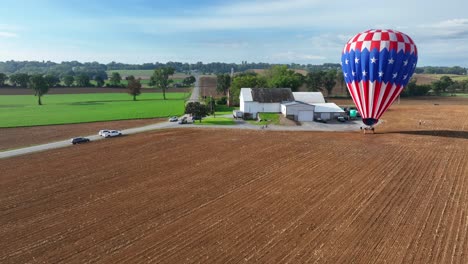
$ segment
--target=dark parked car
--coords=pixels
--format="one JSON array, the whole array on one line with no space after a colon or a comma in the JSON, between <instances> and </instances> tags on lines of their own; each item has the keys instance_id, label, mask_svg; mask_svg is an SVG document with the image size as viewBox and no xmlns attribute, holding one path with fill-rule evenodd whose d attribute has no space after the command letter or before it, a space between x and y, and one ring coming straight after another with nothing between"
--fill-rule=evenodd
<instances>
[{"instance_id":1,"label":"dark parked car","mask_svg":"<svg viewBox=\"0 0 468 264\"><path fill-rule=\"evenodd\" d=\"M200 116L192 116L192 120L200 120L203 118Z\"/></svg>"},{"instance_id":2,"label":"dark parked car","mask_svg":"<svg viewBox=\"0 0 468 264\"><path fill-rule=\"evenodd\" d=\"M82 137L78 137L76 138L72 138L71 141L72 144L76 144L85 143L90 141L90 139Z\"/></svg>"},{"instance_id":3,"label":"dark parked car","mask_svg":"<svg viewBox=\"0 0 468 264\"><path fill-rule=\"evenodd\" d=\"M322 119L323 118L318 117L314 119L316 122L325 123L327 123L327 121Z\"/></svg>"}]
</instances>

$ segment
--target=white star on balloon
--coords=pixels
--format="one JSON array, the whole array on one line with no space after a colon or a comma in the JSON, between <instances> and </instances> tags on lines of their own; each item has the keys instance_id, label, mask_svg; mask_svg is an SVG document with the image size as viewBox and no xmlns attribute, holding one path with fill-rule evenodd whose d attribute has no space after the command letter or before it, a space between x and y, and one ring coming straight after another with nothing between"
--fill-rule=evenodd
<instances>
[{"instance_id":1,"label":"white star on balloon","mask_svg":"<svg viewBox=\"0 0 468 264\"><path fill-rule=\"evenodd\" d=\"M365 70L362 72L363 76L366 76L367 74L367 72Z\"/></svg>"},{"instance_id":2,"label":"white star on balloon","mask_svg":"<svg viewBox=\"0 0 468 264\"><path fill-rule=\"evenodd\" d=\"M404 62L404 66L407 66L408 62L408 60L405 60Z\"/></svg>"},{"instance_id":3,"label":"white star on balloon","mask_svg":"<svg viewBox=\"0 0 468 264\"><path fill-rule=\"evenodd\" d=\"M408 75L404 75L404 78L402 79L406 80Z\"/></svg>"},{"instance_id":4,"label":"white star on balloon","mask_svg":"<svg viewBox=\"0 0 468 264\"><path fill-rule=\"evenodd\" d=\"M389 65L390 64L393 64L394 63L394 59L392 58L388 60Z\"/></svg>"},{"instance_id":5,"label":"white star on balloon","mask_svg":"<svg viewBox=\"0 0 468 264\"><path fill-rule=\"evenodd\" d=\"M348 64L349 60L347 58L345 61L345 64Z\"/></svg>"},{"instance_id":6,"label":"white star on balloon","mask_svg":"<svg viewBox=\"0 0 468 264\"><path fill-rule=\"evenodd\" d=\"M344 76L347 77L347 73L344 73Z\"/></svg>"},{"instance_id":7,"label":"white star on balloon","mask_svg":"<svg viewBox=\"0 0 468 264\"><path fill-rule=\"evenodd\" d=\"M385 74L381 71L378 73L379 77L383 77L383 74Z\"/></svg>"},{"instance_id":8,"label":"white star on balloon","mask_svg":"<svg viewBox=\"0 0 468 264\"><path fill-rule=\"evenodd\" d=\"M374 57L372 58L371 59L371 63L376 63L377 59Z\"/></svg>"},{"instance_id":9,"label":"white star on balloon","mask_svg":"<svg viewBox=\"0 0 468 264\"><path fill-rule=\"evenodd\" d=\"M352 70L352 75L355 76L355 72L353 71Z\"/></svg>"},{"instance_id":10,"label":"white star on balloon","mask_svg":"<svg viewBox=\"0 0 468 264\"><path fill-rule=\"evenodd\" d=\"M359 63L359 58L355 58L355 63Z\"/></svg>"},{"instance_id":11,"label":"white star on balloon","mask_svg":"<svg viewBox=\"0 0 468 264\"><path fill-rule=\"evenodd\" d=\"M393 78L396 78L398 74L396 73L394 73L393 76Z\"/></svg>"}]
</instances>

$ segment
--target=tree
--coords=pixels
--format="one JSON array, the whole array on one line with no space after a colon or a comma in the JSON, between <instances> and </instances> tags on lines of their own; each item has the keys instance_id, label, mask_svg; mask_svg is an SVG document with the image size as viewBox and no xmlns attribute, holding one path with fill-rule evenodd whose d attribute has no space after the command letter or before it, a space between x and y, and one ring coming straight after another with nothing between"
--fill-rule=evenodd
<instances>
[{"instance_id":1,"label":"tree","mask_svg":"<svg viewBox=\"0 0 468 264\"><path fill-rule=\"evenodd\" d=\"M35 96L38 96L38 105L42 105L41 98L42 96L48 92L49 88L48 84L47 84L46 80L42 75L36 74L37 75L32 75L29 79L29 87L34 90L35 94Z\"/></svg>"},{"instance_id":2,"label":"tree","mask_svg":"<svg viewBox=\"0 0 468 264\"><path fill-rule=\"evenodd\" d=\"M174 68L170 67L162 67L164 68L155 69L153 74L151 77L149 85L154 87L158 89L162 89L163 93L163 97L165 101L166 99L165 92L170 83L173 81L168 78L175 73L175 72Z\"/></svg>"},{"instance_id":3,"label":"tree","mask_svg":"<svg viewBox=\"0 0 468 264\"><path fill-rule=\"evenodd\" d=\"M340 87L342 91L345 90L348 97L350 97L349 91L348 90L345 86L345 81L344 76L342 72L343 71L337 71L337 77L336 75L337 81L340 85Z\"/></svg>"},{"instance_id":4,"label":"tree","mask_svg":"<svg viewBox=\"0 0 468 264\"><path fill-rule=\"evenodd\" d=\"M294 71L289 69L286 65L278 65L272 67L266 74L268 80L267 83L268 87L273 88L291 88L292 91L297 91L304 82L304 77L300 74Z\"/></svg>"},{"instance_id":5,"label":"tree","mask_svg":"<svg viewBox=\"0 0 468 264\"><path fill-rule=\"evenodd\" d=\"M189 76L183 79L183 85L185 86L189 86L196 82L196 78L195 77L191 75L192 76Z\"/></svg>"},{"instance_id":6,"label":"tree","mask_svg":"<svg viewBox=\"0 0 468 264\"><path fill-rule=\"evenodd\" d=\"M128 86L127 84L128 92L129 94L133 96L133 100L136 101L136 96L140 95L141 93L141 88L142 86L140 80L141 80L140 78L136 79L132 76L133 78L126 79L128 80Z\"/></svg>"},{"instance_id":7,"label":"tree","mask_svg":"<svg viewBox=\"0 0 468 264\"><path fill-rule=\"evenodd\" d=\"M217 92L226 96L230 86L231 82L231 78L229 74L218 74L217 77L217 85L216 90Z\"/></svg>"},{"instance_id":8,"label":"tree","mask_svg":"<svg viewBox=\"0 0 468 264\"><path fill-rule=\"evenodd\" d=\"M75 76L75 82L78 87L87 87L91 86L90 81L90 79L88 75L84 74L79 74L81 75Z\"/></svg>"},{"instance_id":9,"label":"tree","mask_svg":"<svg viewBox=\"0 0 468 264\"><path fill-rule=\"evenodd\" d=\"M75 79L74 78L72 75L65 75L63 78L64 85L67 87L71 87L73 84Z\"/></svg>"},{"instance_id":10,"label":"tree","mask_svg":"<svg viewBox=\"0 0 468 264\"><path fill-rule=\"evenodd\" d=\"M323 81L323 85L324 87L327 91L327 95L328 97L331 96L332 92L333 89L336 84L336 80L337 72L336 70L329 70L324 76Z\"/></svg>"},{"instance_id":11,"label":"tree","mask_svg":"<svg viewBox=\"0 0 468 264\"><path fill-rule=\"evenodd\" d=\"M15 86L24 87L25 89L28 85L30 75L23 73L17 73L15 74L10 75L10 82Z\"/></svg>"},{"instance_id":12,"label":"tree","mask_svg":"<svg viewBox=\"0 0 468 264\"><path fill-rule=\"evenodd\" d=\"M0 73L0 86L5 86L6 81L8 80L8 76L6 74L2 73Z\"/></svg>"},{"instance_id":13,"label":"tree","mask_svg":"<svg viewBox=\"0 0 468 264\"><path fill-rule=\"evenodd\" d=\"M127 81L136 80L135 76L131 75L130 75L125 78Z\"/></svg>"},{"instance_id":14,"label":"tree","mask_svg":"<svg viewBox=\"0 0 468 264\"><path fill-rule=\"evenodd\" d=\"M94 77L94 81L96 82L97 87L101 87L105 85L103 84L105 83L103 78L99 75L97 75Z\"/></svg>"},{"instance_id":15,"label":"tree","mask_svg":"<svg viewBox=\"0 0 468 264\"><path fill-rule=\"evenodd\" d=\"M442 92L446 92L448 88L454 84L453 80L450 77L446 76L442 76L439 80L432 83L434 93L439 96Z\"/></svg>"},{"instance_id":16,"label":"tree","mask_svg":"<svg viewBox=\"0 0 468 264\"><path fill-rule=\"evenodd\" d=\"M306 81L307 89L310 91L322 91L323 89L323 79L325 78L325 74L327 74L323 71L318 71L316 72L309 72L306 77Z\"/></svg>"},{"instance_id":17,"label":"tree","mask_svg":"<svg viewBox=\"0 0 468 264\"><path fill-rule=\"evenodd\" d=\"M120 86L120 84L122 79L119 73L117 72L112 72L112 73L111 77L109 81L111 86Z\"/></svg>"},{"instance_id":18,"label":"tree","mask_svg":"<svg viewBox=\"0 0 468 264\"><path fill-rule=\"evenodd\" d=\"M53 87L59 84L60 81L59 78L51 74L47 74L49 75L44 76L44 79L47 84L48 87Z\"/></svg>"},{"instance_id":19,"label":"tree","mask_svg":"<svg viewBox=\"0 0 468 264\"><path fill-rule=\"evenodd\" d=\"M234 104L239 104L239 97L241 88L256 88L267 87L267 81L265 77L259 76L256 74L241 74L234 77L230 88L230 95Z\"/></svg>"},{"instance_id":20,"label":"tree","mask_svg":"<svg viewBox=\"0 0 468 264\"><path fill-rule=\"evenodd\" d=\"M207 116L208 112L209 112L206 106L207 105L202 104L199 102L190 102L186 104L185 110L185 114L189 114L193 116L199 117L204 117ZM201 122L201 118L200 118L200 122Z\"/></svg>"}]
</instances>

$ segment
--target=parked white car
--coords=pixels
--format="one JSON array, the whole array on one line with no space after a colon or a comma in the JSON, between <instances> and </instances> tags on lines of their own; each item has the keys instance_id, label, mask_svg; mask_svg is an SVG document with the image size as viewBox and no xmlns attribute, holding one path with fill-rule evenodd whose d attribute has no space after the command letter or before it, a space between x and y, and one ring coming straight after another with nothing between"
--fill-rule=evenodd
<instances>
[{"instance_id":1,"label":"parked white car","mask_svg":"<svg viewBox=\"0 0 468 264\"><path fill-rule=\"evenodd\" d=\"M177 122L178 121L178 117L176 116L174 116L170 118L169 121L170 122Z\"/></svg>"},{"instance_id":2,"label":"parked white car","mask_svg":"<svg viewBox=\"0 0 468 264\"><path fill-rule=\"evenodd\" d=\"M110 129L103 129L105 130L100 130L98 133L99 136L103 136L104 138L104 134L105 134L111 131Z\"/></svg>"},{"instance_id":3,"label":"parked white car","mask_svg":"<svg viewBox=\"0 0 468 264\"><path fill-rule=\"evenodd\" d=\"M106 138L111 137L120 136L122 135L121 131L115 130L110 130L103 132L101 136L102 136Z\"/></svg>"}]
</instances>

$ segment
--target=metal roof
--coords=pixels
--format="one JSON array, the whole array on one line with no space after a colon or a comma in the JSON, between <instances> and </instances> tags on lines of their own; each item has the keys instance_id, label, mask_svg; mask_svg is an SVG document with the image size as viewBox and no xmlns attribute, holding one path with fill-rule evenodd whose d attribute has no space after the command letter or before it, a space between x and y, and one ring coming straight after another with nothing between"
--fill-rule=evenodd
<instances>
[{"instance_id":1,"label":"metal roof","mask_svg":"<svg viewBox=\"0 0 468 264\"><path fill-rule=\"evenodd\" d=\"M253 101L259 102L262 103L278 103L290 101L294 101L294 97L290 88L251 88Z\"/></svg>"},{"instance_id":2,"label":"metal roof","mask_svg":"<svg viewBox=\"0 0 468 264\"><path fill-rule=\"evenodd\" d=\"M320 92L293 92L294 99L297 101L299 101L311 104L318 103L325 103L325 100L322 93Z\"/></svg>"},{"instance_id":3,"label":"metal roof","mask_svg":"<svg viewBox=\"0 0 468 264\"><path fill-rule=\"evenodd\" d=\"M315 112L319 113L323 112L338 113L344 113L344 110L342 109L334 103L319 103L315 104L312 105L315 105Z\"/></svg>"}]
</instances>

